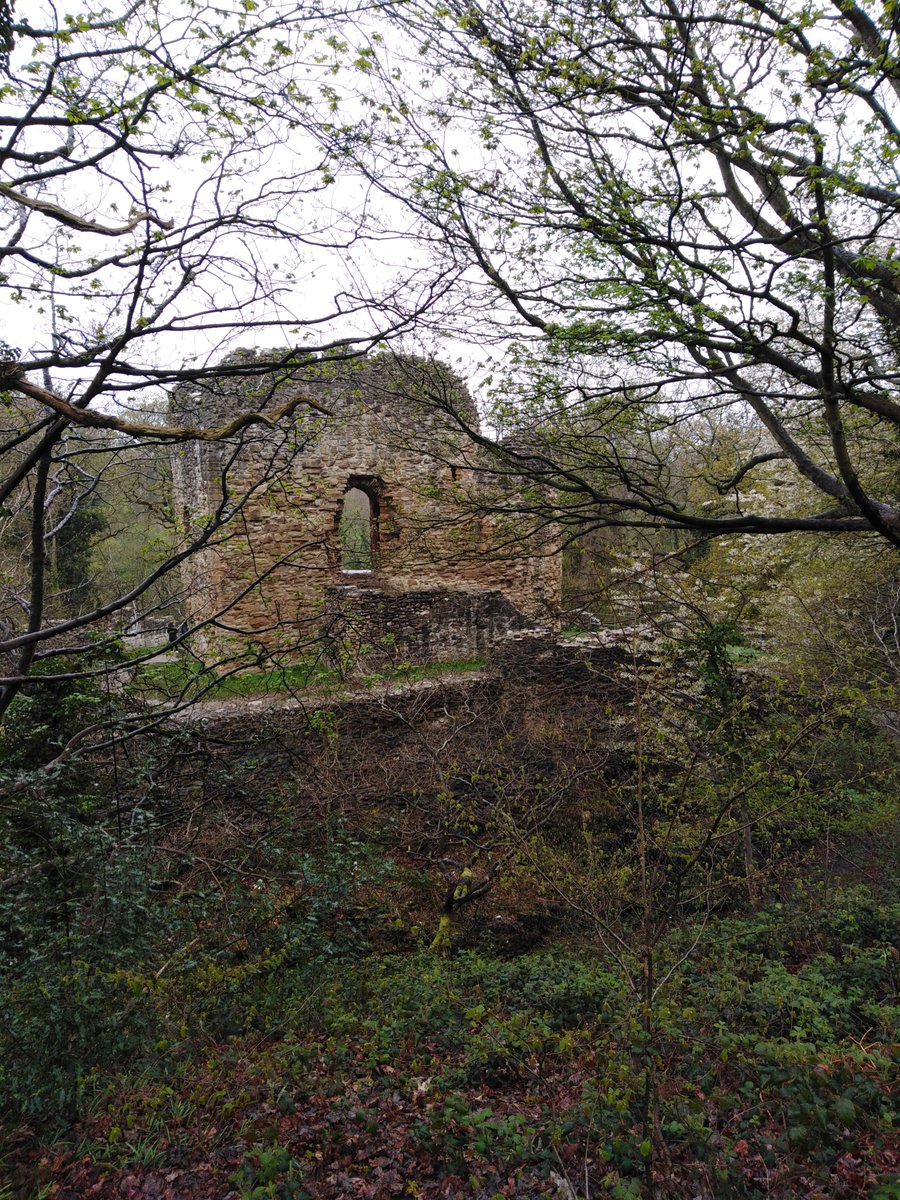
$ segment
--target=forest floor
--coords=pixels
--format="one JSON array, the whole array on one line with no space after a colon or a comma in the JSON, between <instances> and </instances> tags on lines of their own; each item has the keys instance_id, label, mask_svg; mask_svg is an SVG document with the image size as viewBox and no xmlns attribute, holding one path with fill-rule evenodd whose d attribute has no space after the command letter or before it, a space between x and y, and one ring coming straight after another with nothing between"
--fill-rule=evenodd
<instances>
[{"instance_id":1,"label":"forest floor","mask_svg":"<svg viewBox=\"0 0 900 1200\"><path fill-rule=\"evenodd\" d=\"M4 1198L20 1200L254 1200L258 1198L405 1197L564 1197L719 1197L895 1200L900 1194L900 1152L892 1127L898 958L890 937L896 912L855 888L824 911L814 906L716 922L658 1001L648 1025L618 966L585 947L504 957L472 949L445 960L413 948L390 953L387 930L365 949L335 945L312 962L287 955L250 975L175 981L142 1000L167 1008L164 1034L117 1070L97 1070L84 1079L70 1124L40 1129L37 1119L7 1129ZM676 933L667 952L676 956L685 942ZM649 1071L651 1105L643 1105Z\"/></svg>"}]
</instances>

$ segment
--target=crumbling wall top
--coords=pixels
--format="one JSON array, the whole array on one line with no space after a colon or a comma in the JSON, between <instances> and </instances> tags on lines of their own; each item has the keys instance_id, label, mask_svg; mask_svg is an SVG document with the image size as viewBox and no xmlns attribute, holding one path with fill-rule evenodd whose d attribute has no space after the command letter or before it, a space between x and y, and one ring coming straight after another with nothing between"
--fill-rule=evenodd
<instances>
[{"instance_id":1,"label":"crumbling wall top","mask_svg":"<svg viewBox=\"0 0 900 1200\"><path fill-rule=\"evenodd\" d=\"M299 392L337 417L346 417L358 409L388 419L411 415L422 428L447 429L455 425L454 413L459 413L469 425L478 427L478 411L463 381L444 364L429 358L385 352L339 359L324 359L317 355L268 349L238 348L223 359L217 366L215 375L181 384L172 394L171 407L186 419L202 425L223 422L245 408L265 413L283 405Z\"/></svg>"}]
</instances>

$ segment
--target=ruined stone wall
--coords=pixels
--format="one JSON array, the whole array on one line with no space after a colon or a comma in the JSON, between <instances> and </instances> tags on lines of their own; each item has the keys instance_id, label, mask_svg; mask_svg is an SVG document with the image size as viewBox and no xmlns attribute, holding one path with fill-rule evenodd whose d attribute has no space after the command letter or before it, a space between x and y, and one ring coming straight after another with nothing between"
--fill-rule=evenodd
<instances>
[{"instance_id":1,"label":"ruined stone wall","mask_svg":"<svg viewBox=\"0 0 900 1200\"><path fill-rule=\"evenodd\" d=\"M373 630L376 610L384 614L386 633L404 634L417 654L476 653L485 641L480 630L492 628L491 605L469 604L466 616L451 616L445 598L449 592L494 593L529 620L551 621L560 604L561 564L547 533L530 546L498 553L496 531L475 511L482 480L451 419L421 394L423 363L374 359L338 370L293 364L279 377L252 374L256 357L246 354L223 365L229 369L215 384L182 388L174 401L183 418L207 425L226 421L250 405L265 414L300 395L325 412L302 404L291 419L272 428L253 424L227 441L191 444L178 451L174 462L175 490L186 533L200 528L218 508L231 514L228 523L186 567L188 618L195 621L221 611L223 631L235 638L259 642L270 650L297 645L337 607L346 609L349 594L334 590L354 586L358 611ZM372 569L364 574L343 568L339 530L344 495L351 486L365 491L372 503ZM415 602L416 619L399 599L410 593L430 593L457 633L425 636L421 599ZM471 409L471 402L446 372L433 368L425 385L456 389L452 403ZM458 636L460 624L469 627L468 642ZM366 607L366 590L380 597ZM515 628L506 617L497 628Z\"/></svg>"},{"instance_id":2,"label":"ruined stone wall","mask_svg":"<svg viewBox=\"0 0 900 1200\"><path fill-rule=\"evenodd\" d=\"M462 591L443 589L390 594L372 588L359 588L351 585L328 588L326 594L326 606L333 619L334 652L351 670L358 664L368 671L410 662L449 661L484 656L509 633L526 627L530 622L500 591Z\"/></svg>"},{"instance_id":3,"label":"ruined stone wall","mask_svg":"<svg viewBox=\"0 0 900 1200\"><path fill-rule=\"evenodd\" d=\"M404 805L416 792L439 791L446 784L442 772L458 772L460 763L505 763L512 769L529 762L536 773L551 775L595 762L600 770L615 754L630 753L618 727L619 715L628 713L632 699L627 647L586 638L574 643L523 631L509 634L492 647L485 670L402 685L378 685L342 695L309 694L205 703L183 712L164 735L151 734L145 746L152 753L158 735L163 746L172 731L189 732L189 751L153 777L160 789L185 798L223 800L244 808L283 788L299 803L304 796L322 802L329 789L364 805ZM594 793L598 777L587 772L584 785Z\"/></svg>"}]
</instances>

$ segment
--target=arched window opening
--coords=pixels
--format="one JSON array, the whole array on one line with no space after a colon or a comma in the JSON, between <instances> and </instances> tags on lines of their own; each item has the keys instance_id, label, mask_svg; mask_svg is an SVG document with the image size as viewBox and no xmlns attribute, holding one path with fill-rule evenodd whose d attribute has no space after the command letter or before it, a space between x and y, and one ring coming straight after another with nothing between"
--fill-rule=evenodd
<instances>
[{"instance_id":1,"label":"arched window opening","mask_svg":"<svg viewBox=\"0 0 900 1200\"><path fill-rule=\"evenodd\" d=\"M350 487L344 495L339 527L339 536L341 551L341 569L345 572L371 572L374 568L373 537L373 505L370 496L360 488Z\"/></svg>"}]
</instances>

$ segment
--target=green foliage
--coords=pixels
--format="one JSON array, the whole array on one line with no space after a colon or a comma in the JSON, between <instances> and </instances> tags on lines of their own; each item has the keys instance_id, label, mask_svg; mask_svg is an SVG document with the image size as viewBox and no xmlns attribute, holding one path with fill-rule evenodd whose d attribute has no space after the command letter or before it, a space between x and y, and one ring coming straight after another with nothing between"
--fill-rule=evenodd
<instances>
[{"instance_id":1,"label":"green foliage","mask_svg":"<svg viewBox=\"0 0 900 1200\"><path fill-rule=\"evenodd\" d=\"M382 960L367 965L366 971L348 971L333 983L323 1020L328 1031L337 1035L358 1034L365 1042L367 1059L374 1065L397 1062L398 1057L415 1056L438 1041L448 1057L440 1081L449 1088L521 1077L566 1039L566 1032L596 1013L599 1004L608 1009L614 996L622 997L622 979L602 962L549 954L532 956L505 963L466 951L447 963L427 953L413 960Z\"/></svg>"},{"instance_id":2,"label":"green foliage","mask_svg":"<svg viewBox=\"0 0 900 1200\"><path fill-rule=\"evenodd\" d=\"M450 747L426 780L419 758L408 774L381 758L385 784L355 812L351 792L373 766L326 709L310 712L310 783L299 796L292 778L272 784L256 751L203 777L202 789L222 787L236 804L214 822L198 806L184 828L177 798L153 808L152 767L136 760L134 775L72 768L37 772L42 737L66 737L66 721L23 700L12 710L6 778L19 789L4 816L7 851L0 902L4 950L0 999L12 1016L0 1035L1 1081L12 1114L36 1127L79 1117L87 1130L71 1153L102 1177L163 1166L175 1152L223 1163L217 1186L247 1197L321 1195L336 1172L347 1171L374 1197L414 1183L429 1197L457 1175L475 1197L554 1195L553 1173L586 1180L592 1193L629 1198L670 1186L758 1200L762 1179L772 1197L847 1193L858 1173L871 1194L889 1196L892 1050L898 1007L897 911L882 880L896 774L895 746L872 714L891 704L891 686L787 672L762 620L732 598L705 555L663 581L680 601L655 605L655 636L634 635L634 653L610 656L610 701L580 697L565 710L501 712L460 757L449 716L416 725L416 748ZM540 904L542 917L572 908L552 934L554 950L509 959L468 951L443 960L411 949L409 891L422 892L422 862L479 848L479 871L498 845L505 856L490 903ZM60 693L60 714L113 713L104 689ZM869 847L862 871L839 856L858 841ZM752 830L753 897L747 895L746 829ZM488 947L493 920L479 914L477 924ZM401 668L372 682L418 677ZM191 732L172 751L193 753ZM294 813L308 803L305 828ZM648 961L655 987L647 1001Z\"/></svg>"},{"instance_id":3,"label":"green foliage","mask_svg":"<svg viewBox=\"0 0 900 1200\"><path fill-rule=\"evenodd\" d=\"M42 660L33 673L37 676L51 676L57 673L77 673L82 670L102 672L87 677L31 684L18 695L0 723L0 783L15 787L16 773L44 766L79 732L92 723L116 716L117 705L110 695L107 681L102 671L104 664L118 661L120 648L107 642L103 660L89 652L64 660L49 657ZM67 786L72 786L70 775Z\"/></svg>"},{"instance_id":4,"label":"green foliage","mask_svg":"<svg viewBox=\"0 0 900 1200\"><path fill-rule=\"evenodd\" d=\"M310 1200L310 1195L302 1186L303 1166L293 1158L289 1149L276 1144L247 1152L239 1169L231 1177L231 1181L238 1190L241 1200L260 1200L270 1197L280 1200Z\"/></svg>"},{"instance_id":5,"label":"green foliage","mask_svg":"<svg viewBox=\"0 0 900 1200\"><path fill-rule=\"evenodd\" d=\"M54 558L56 581L60 596L60 607L66 616L76 616L90 609L97 596L93 567L94 548L99 536L108 530L108 522L103 502L96 494L78 503L57 534Z\"/></svg>"},{"instance_id":6,"label":"green foliage","mask_svg":"<svg viewBox=\"0 0 900 1200\"><path fill-rule=\"evenodd\" d=\"M328 963L363 953L366 939L352 912L352 903L361 886L378 882L391 865L357 842L335 840L322 855L289 854L289 828L271 838L252 865L259 875L248 887L242 856L222 865L213 878L174 888L160 832L138 814L131 814L132 836L119 843L96 820L64 799L54 804L44 796L40 816L49 833L40 847L44 855L58 854L45 869L28 869L0 894L5 953L0 966L0 993L8 1019L0 1033L0 1091L11 1110L45 1119L75 1110L89 1075L149 1052L167 1053L253 1028L269 1028L280 1020L285 992L293 994Z\"/></svg>"},{"instance_id":7,"label":"green foliage","mask_svg":"<svg viewBox=\"0 0 900 1200\"><path fill-rule=\"evenodd\" d=\"M344 571L371 571L373 567L372 524L372 503L367 494L358 488L351 488L344 495L338 532L341 549L341 566Z\"/></svg>"},{"instance_id":8,"label":"green foliage","mask_svg":"<svg viewBox=\"0 0 900 1200\"><path fill-rule=\"evenodd\" d=\"M753 1176L767 1171L773 1195L793 1195L800 1176L829 1187L836 1164L851 1162L860 1143L876 1163L892 1130L890 1034L896 1018L897 959L889 950L897 909L861 889L710 924L698 949L660 999L650 1040L617 965L584 951L534 954L508 961L468 952L446 961L426 954L359 958L359 934L344 937L348 877L374 884L362 848L346 842L320 859L318 894L280 935L256 925L269 950L235 958L193 951L154 980L157 959L113 972L78 968L61 982L75 988L73 1018L87 1021L85 1037L112 1034L103 1071L95 1049L82 1076L82 1097L92 1094L93 1139L76 1145L76 1163L133 1172L163 1161L170 1146L208 1161L211 1148L200 1132L214 1122L228 1165L228 1183L243 1197L316 1195L318 1173L341 1169L348 1147L367 1147L358 1160L383 1169L428 1189L453 1172L491 1180L500 1165L523 1179L524 1195L542 1195L549 1171L587 1158L593 1186L622 1197L642 1194L653 1147L664 1141L669 1162L695 1187L712 1171L723 1194L754 1198ZM650 1139L641 1128L644 1051L651 1052L665 1075ZM683 958L686 934L679 933L660 947L661 970ZM14 1034L37 1046L37 1012L30 1032L19 1014ZM59 1102L44 1084L34 1116ZM52 1018L58 1019L63 1000L43 990ZM130 1057L136 1066L101 1084ZM875 1168L867 1176L875 1187L889 1186ZM302 926L304 950L290 939Z\"/></svg>"},{"instance_id":9,"label":"green foliage","mask_svg":"<svg viewBox=\"0 0 900 1200\"><path fill-rule=\"evenodd\" d=\"M451 1095L429 1117L427 1125L422 1128L419 1134L424 1145L433 1152L446 1156L451 1166L464 1165L467 1159L466 1151L470 1149L477 1155L490 1159L500 1158L507 1162L520 1162L528 1158L535 1134L522 1115L497 1115L489 1108L472 1109L470 1100L465 1096Z\"/></svg>"},{"instance_id":10,"label":"green foliage","mask_svg":"<svg viewBox=\"0 0 900 1200\"><path fill-rule=\"evenodd\" d=\"M547 490L522 488L506 509L572 523L705 533L875 530L896 547L896 310L888 296L897 246L878 232L896 203L894 97L883 80L888 37L854 8L826 12L783 2L770 6L697 4L680 21L640 0L625 9L577 0L562 7L433 5L412 0L396 16L401 50L385 55L366 46L366 97L376 94L357 155L372 182L404 198L450 261L466 263L473 273L471 300L444 318L455 335L507 348L484 363L497 394L493 422L516 439L496 446L497 475L522 468ZM841 362L840 405L821 384ZM473 150L446 154L448 131ZM421 87L401 85L413 62ZM622 132L634 122L642 129L636 142ZM824 228L834 237L834 252L820 239Z\"/></svg>"}]
</instances>

